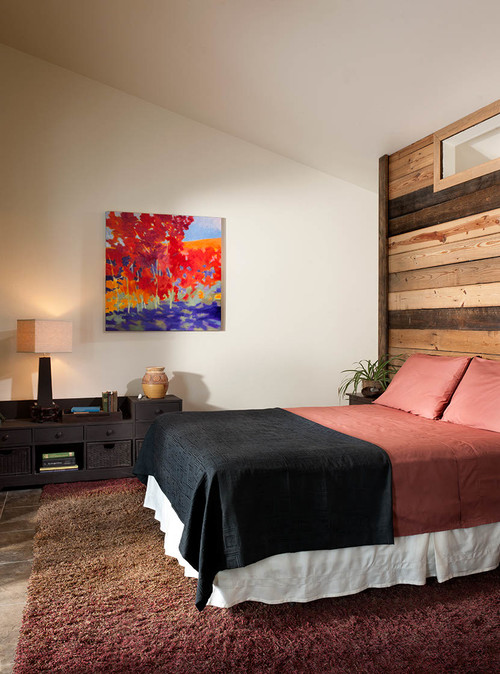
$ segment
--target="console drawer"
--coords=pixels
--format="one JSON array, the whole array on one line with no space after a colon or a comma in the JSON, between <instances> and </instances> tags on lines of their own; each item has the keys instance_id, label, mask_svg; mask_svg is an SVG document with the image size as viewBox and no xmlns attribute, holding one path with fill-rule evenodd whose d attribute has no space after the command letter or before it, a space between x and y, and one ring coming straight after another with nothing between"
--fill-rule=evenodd
<instances>
[{"instance_id":1,"label":"console drawer","mask_svg":"<svg viewBox=\"0 0 500 674\"><path fill-rule=\"evenodd\" d=\"M51 443L66 443L79 442L83 441L83 426L62 426L58 428L50 427L52 428L34 429L34 444Z\"/></svg>"},{"instance_id":2,"label":"console drawer","mask_svg":"<svg viewBox=\"0 0 500 674\"><path fill-rule=\"evenodd\" d=\"M135 405L136 420L139 421L153 420L158 416L162 414L176 412L180 411L178 402L160 401L156 402L142 402Z\"/></svg>"},{"instance_id":3,"label":"console drawer","mask_svg":"<svg viewBox=\"0 0 500 674\"><path fill-rule=\"evenodd\" d=\"M124 423L117 423L88 425L86 428L86 437L87 441L99 441L112 442L116 440L127 439L131 439L133 436L133 422L126 422Z\"/></svg>"},{"instance_id":4,"label":"console drawer","mask_svg":"<svg viewBox=\"0 0 500 674\"><path fill-rule=\"evenodd\" d=\"M0 428L0 448L5 447L16 445L26 445L31 443L31 431L28 429L17 429L9 430Z\"/></svg>"}]
</instances>

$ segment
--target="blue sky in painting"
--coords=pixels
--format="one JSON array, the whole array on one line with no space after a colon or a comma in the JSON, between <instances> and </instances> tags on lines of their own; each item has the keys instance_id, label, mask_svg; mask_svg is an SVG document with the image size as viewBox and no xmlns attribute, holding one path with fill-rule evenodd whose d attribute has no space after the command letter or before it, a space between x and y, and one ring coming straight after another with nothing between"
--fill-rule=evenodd
<instances>
[{"instance_id":1,"label":"blue sky in painting","mask_svg":"<svg viewBox=\"0 0 500 674\"><path fill-rule=\"evenodd\" d=\"M194 220L185 234L184 239L186 241L191 241L221 237L221 218L216 217L194 216Z\"/></svg>"}]
</instances>

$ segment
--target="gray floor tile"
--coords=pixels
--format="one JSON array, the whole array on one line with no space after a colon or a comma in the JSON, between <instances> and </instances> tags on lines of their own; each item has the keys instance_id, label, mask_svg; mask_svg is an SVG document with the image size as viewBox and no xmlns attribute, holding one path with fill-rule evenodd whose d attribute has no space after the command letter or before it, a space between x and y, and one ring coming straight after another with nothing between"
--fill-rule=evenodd
<instances>
[{"instance_id":1,"label":"gray floor tile","mask_svg":"<svg viewBox=\"0 0 500 674\"><path fill-rule=\"evenodd\" d=\"M32 566L32 561L24 561L22 562L15 562L0 564L0 613L5 614L5 605L15 603L25 603L27 586Z\"/></svg>"},{"instance_id":2,"label":"gray floor tile","mask_svg":"<svg viewBox=\"0 0 500 674\"><path fill-rule=\"evenodd\" d=\"M41 488L35 488L31 489L23 489L6 492L6 505L11 506L39 506L41 493Z\"/></svg>"},{"instance_id":3,"label":"gray floor tile","mask_svg":"<svg viewBox=\"0 0 500 674\"><path fill-rule=\"evenodd\" d=\"M34 505L26 506L11 506L7 500L0 519L0 537L4 532L25 531L29 531L34 532L36 523L36 516L38 508Z\"/></svg>"},{"instance_id":4,"label":"gray floor tile","mask_svg":"<svg viewBox=\"0 0 500 674\"><path fill-rule=\"evenodd\" d=\"M31 560L33 556L33 531L28 530L26 531L6 531L0 533L0 563L6 563Z\"/></svg>"},{"instance_id":5,"label":"gray floor tile","mask_svg":"<svg viewBox=\"0 0 500 674\"><path fill-rule=\"evenodd\" d=\"M9 607L8 617L0 619L0 674L9 674L12 672L19 633L24 606L21 602L20 604L14 604ZM4 614L8 612L1 612Z\"/></svg>"},{"instance_id":6,"label":"gray floor tile","mask_svg":"<svg viewBox=\"0 0 500 674\"><path fill-rule=\"evenodd\" d=\"M27 587L32 565L33 549L33 541L36 513L40 502L41 488L0 492L0 674L12 674L16 649L26 597Z\"/></svg>"}]
</instances>

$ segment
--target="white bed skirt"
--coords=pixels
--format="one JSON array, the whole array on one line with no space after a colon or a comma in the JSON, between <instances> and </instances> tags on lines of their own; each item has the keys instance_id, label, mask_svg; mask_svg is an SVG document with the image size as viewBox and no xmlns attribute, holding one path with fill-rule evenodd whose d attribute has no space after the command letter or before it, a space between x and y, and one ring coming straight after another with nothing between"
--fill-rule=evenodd
<instances>
[{"instance_id":1,"label":"white bed skirt","mask_svg":"<svg viewBox=\"0 0 500 674\"><path fill-rule=\"evenodd\" d=\"M220 571L215 578L212 594L207 604L226 608L248 600L272 604L291 602L307 602L322 598L354 594L369 588L380 588L401 584L424 585L427 577L436 577L440 583L454 577L492 570L500 564L500 522L476 527L396 538L394 545L363 546L339 549L279 554L242 568ZM184 560L179 551L179 544L183 529L183 525L154 478L149 476L144 506L154 510L161 529L165 534L164 542L165 554L176 558L183 567L186 576L197 578L197 571Z\"/></svg>"}]
</instances>

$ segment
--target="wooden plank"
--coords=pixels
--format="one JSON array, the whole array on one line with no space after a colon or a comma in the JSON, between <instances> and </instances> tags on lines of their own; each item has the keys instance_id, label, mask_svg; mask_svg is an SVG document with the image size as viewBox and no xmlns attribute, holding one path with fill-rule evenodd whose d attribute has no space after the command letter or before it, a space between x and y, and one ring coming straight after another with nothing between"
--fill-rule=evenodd
<instances>
[{"instance_id":1,"label":"wooden plank","mask_svg":"<svg viewBox=\"0 0 500 674\"><path fill-rule=\"evenodd\" d=\"M500 207L500 189L498 185L494 185L483 190L454 199L401 217L389 220L389 237L465 217L471 215L486 212Z\"/></svg>"},{"instance_id":2,"label":"wooden plank","mask_svg":"<svg viewBox=\"0 0 500 674\"><path fill-rule=\"evenodd\" d=\"M378 294L378 350L379 358L387 353L388 343L388 256L387 248L388 230L388 156L385 155L379 159L379 244L378 255L379 259Z\"/></svg>"},{"instance_id":3,"label":"wooden plank","mask_svg":"<svg viewBox=\"0 0 500 674\"><path fill-rule=\"evenodd\" d=\"M424 147L430 145L432 145L433 141L434 134L431 134L393 153L389 156L389 160L395 162L404 157L413 154Z\"/></svg>"},{"instance_id":4,"label":"wooden plank","mask_svg":"<svg viewBox=\"0 0 500 674\"><path fill-rule=\"evenodd\" d=\"M464 357L478 356L493 360L500 360L500 355L494 354L490 354L474 353L458 351L447 351L427 349L420 349L408 348L408 349L389 346L389 354L392 356L396 356L407 357L415 353L419 353L431 355L437 355L455 357L466 356Z\"/></svg>"},{"instance_id":5,"label":"wooden plank","mask_svg":"<svg viewBox=\"0 0 500 674\"><path fill-rule=\"evenodd\" d=\"M500 283L489 283L464 286L396 292L389 293L388 303L389 311L434 308L475 307L480 306L493 306L500 307Z\"/></svg>"},{"instance_id":6,"label":"wooden plank","mask_svg":"<svg viewBox=\"0 0 500 674\"><path fill-rule=\"evenodd\" d=\"M406 195L389 201L389 218L393 219L453 200L482 190L495 185L500 186L500 170L486 175L482 176L439 192L434 192L433 187L426 187ZM482 208L482 211L489 209Z\"/></svg>"},{"instance_id":7,"label":"wooden plank","mask_svg":"<svg viewBox=\"0 0 500 674\"><path fill-rule=\"evenodd\" d=\"M493 234L488 236L476 237L465 240L442 244L431 248L414 250L407 253L394 254L389 256L389 273L405 271L469 261L496 257L500 255L500 234Z\"/></svg>"},{"instance_id":8,"label":"wooden plank","mask_svg":"<svg viewBox=\"0 0 500 674\"><path fill-rule=\"evenodd\" d=\"M474 354L500 355L500 331L489 332L485 331L439 330L411 330L389 330L389 348L397 347L405 350L409 348L443 351L451 351Z\"/></svg>"},{"instance_id":9,"label":"wooden plank","mask_svg":"<svg viewBox=\"0 0 500 674\"><path fill-rule=\"evenodd\" d=\"M432 143L426 146L398 159L393 159L393 157L389 157L389 183L397 179L424 168L432 165L433 159L433 147Z\"/></svg>"},{"instance_id":10,"label":"wooden plank","mask_svg":"<svg viewBox=\"0 0 500 674\"><path fill-rule=\"evenodd\" d=\"M396 198L405 194L413 192L424 186L430 185L433 183L434 175L434 170L432 165L430 165L421 169L392 181L389 184L389 199Z\"/></svg>"},{"instance_id":11,"label":"wooden plank","mask_svg":"<svg viewBox=\"0 0 500 674\"><path fill-rule=\"evenodd\" d=\"M489 212L467 217L395 236L389 237L389 254L436 246L442 243L466 239L472 236L482 236L500 232L500 208Z\"/></svg>"},{"instance_id":12,"label":"wooden plank","mask_svg":"<svg viewBox=\"0 0 500 674\"><path fill-rule=\"evenodd\" d=\"M399 272L390 274L388 288L389 292L400 292L406 290L414 290L476 284L477 283L489 283L500 282L500 257L496 257L449 265L445 265L429 268Z\"/></svg>"},{"instance_id":13,"label":"wooden plank","mask_svg":"<svg viewBox=\"0 0 500 674\"><path fill-rule=\"evenodd\" d=\"M500 330L500 311L498 307L483 307L455 308L421 309L402 311L389 311L388 322L389 329L403 330L408 329L430 329L453 330L496 331Z\"/></svg>"}]
</instances>

